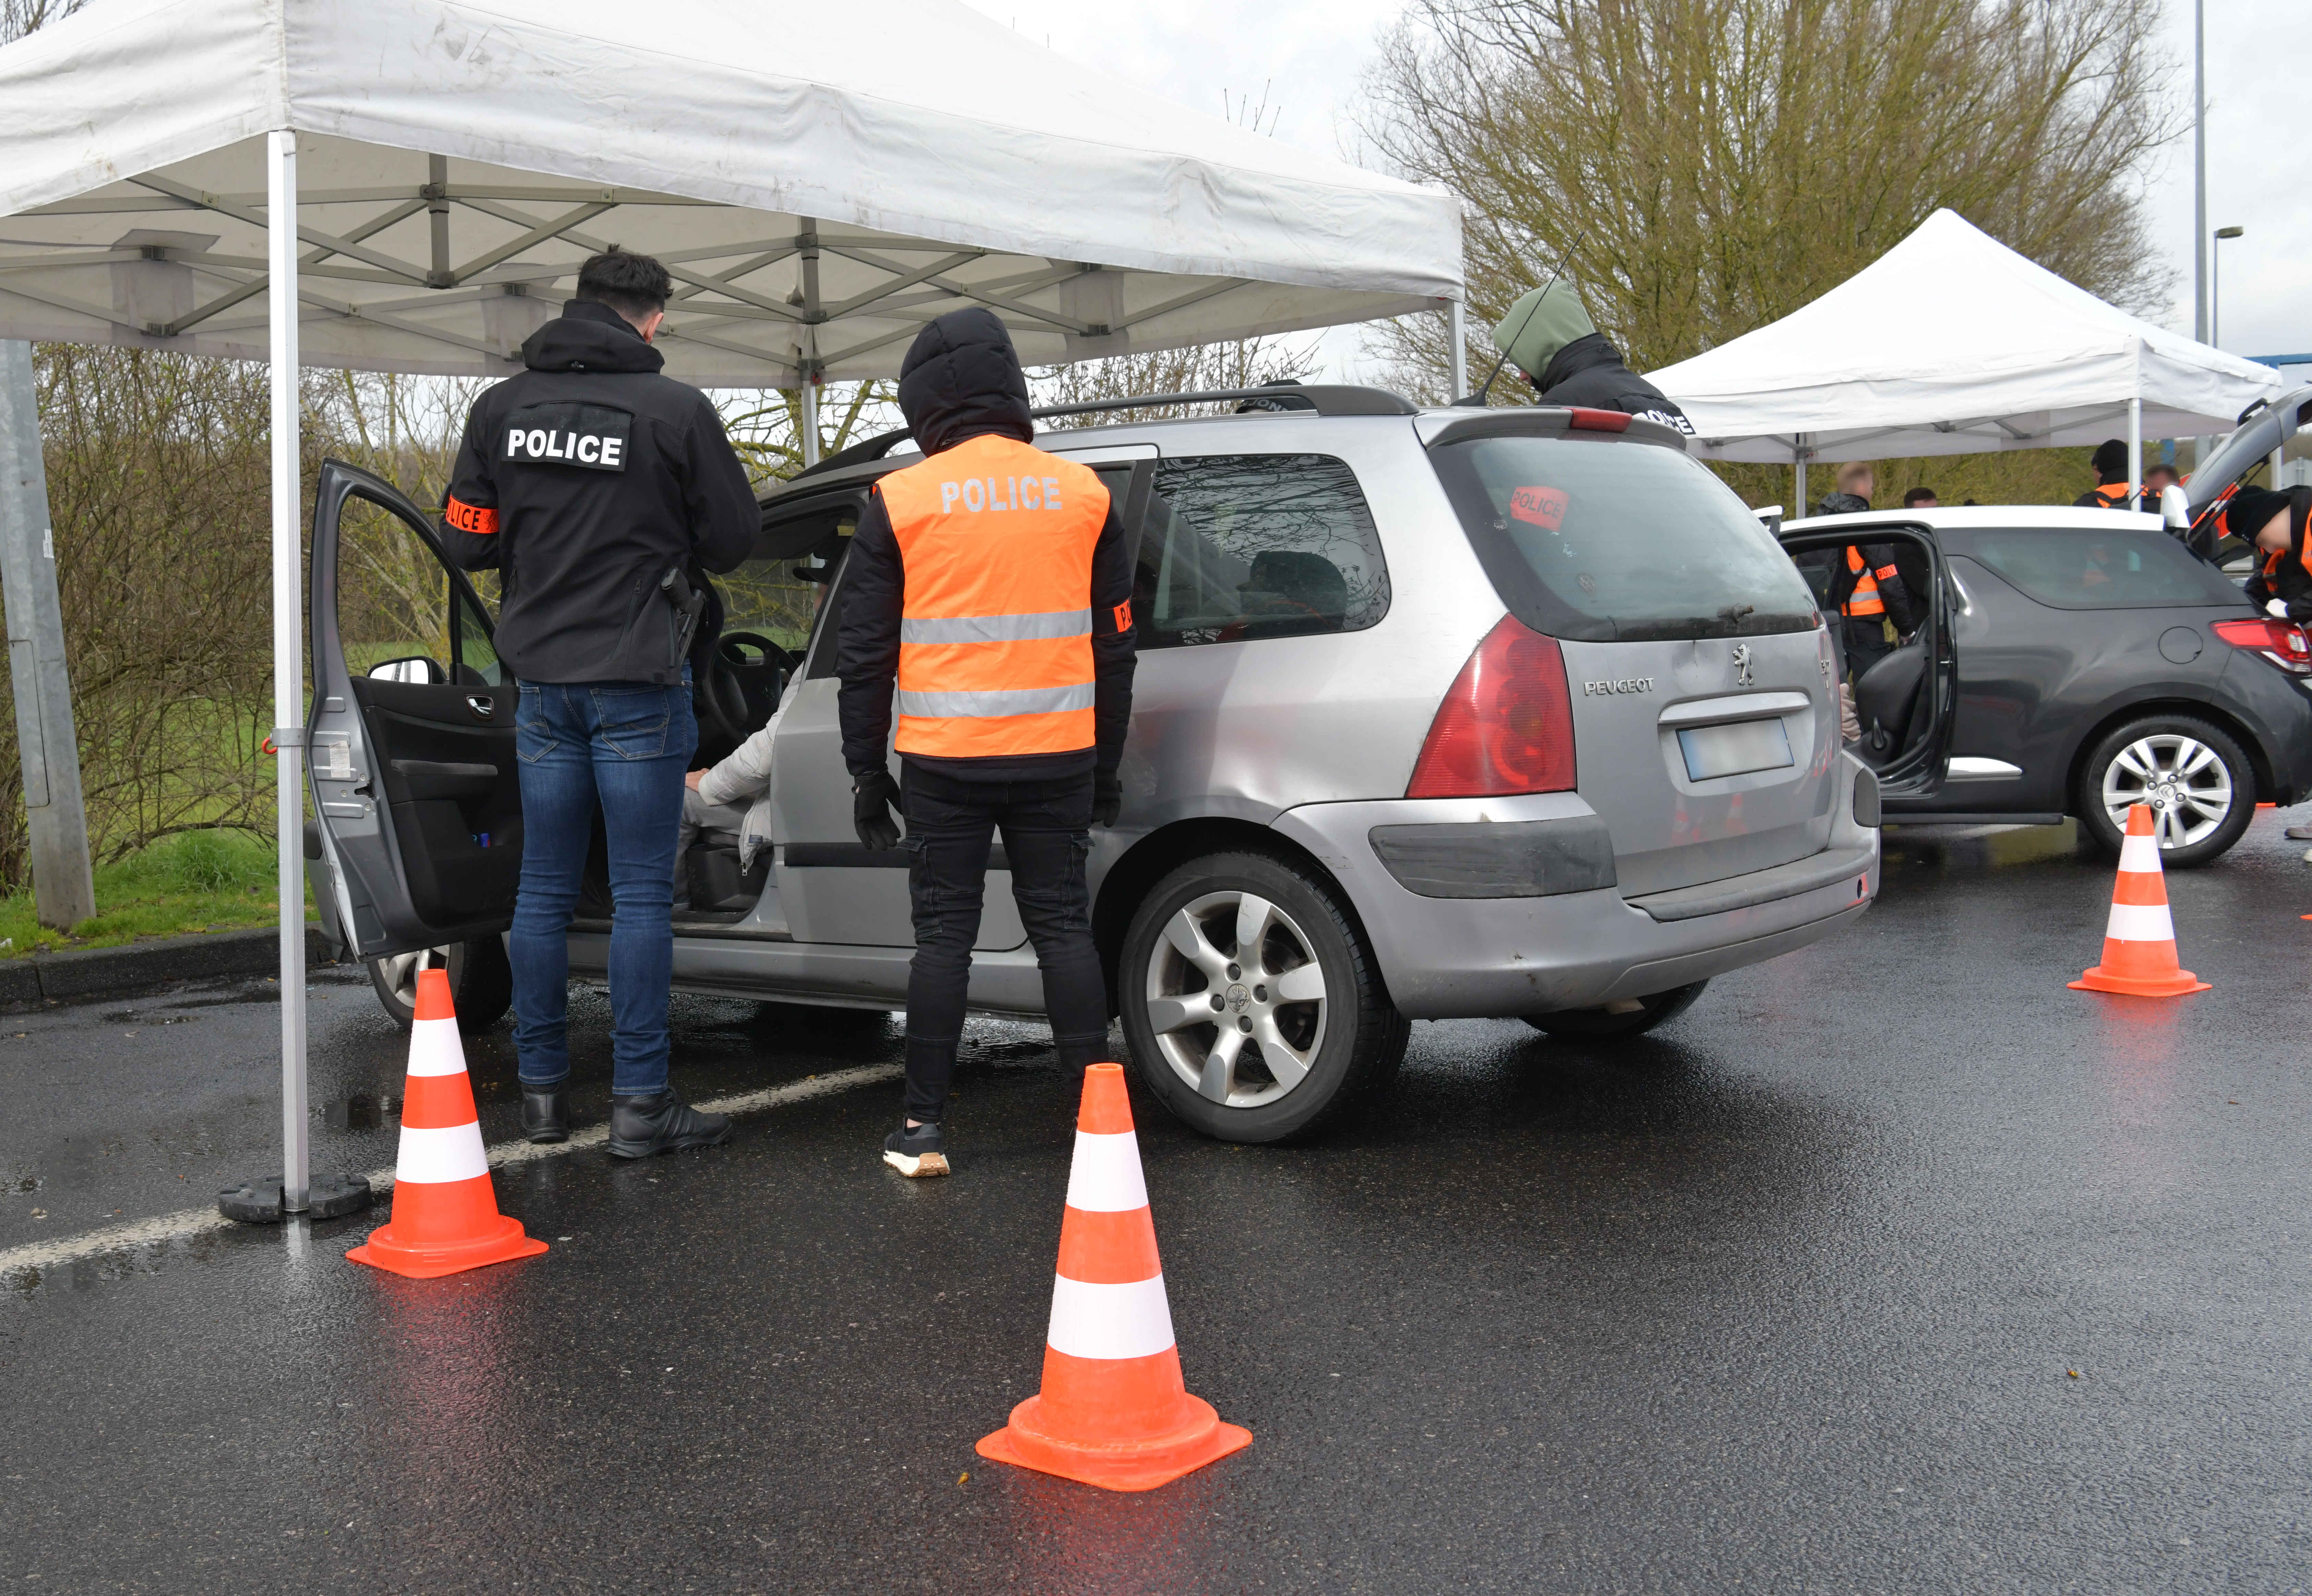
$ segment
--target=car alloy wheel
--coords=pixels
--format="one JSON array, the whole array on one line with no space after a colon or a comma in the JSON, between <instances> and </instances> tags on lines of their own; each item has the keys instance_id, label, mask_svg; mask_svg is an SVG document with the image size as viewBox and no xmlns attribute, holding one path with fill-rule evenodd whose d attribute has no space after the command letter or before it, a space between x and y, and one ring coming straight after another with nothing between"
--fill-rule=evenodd
<instances>
[{"instance_id":1,"label":"car alloy wheel","mask_svg":"<svg viewBox=\"0 0 2312 1596\"><path fill-rule=\"evenodd\" d=\"M2156 836L2163 852L2195 846L2215 834L2231 816L2237 795L2231 772L2214 749L2184 732L2164 731L2143 735L2118 750L2106 768L2101 784L2101 802L2115 829L2124 834L2131 807L2147 804L2153 811Z\"/></svg>"},{"instance_id":2,"label":"car alloy wheel","mask_svg":"<svg viewBox=\"0 0 2312 1596\"><path fill-rule=\"evenodd\" d=\"M1220 890L1195 898L1170 916L1151 951L1144 976L1147 1019L1163 1061L1180 1080L1209 1102L1236 1109L1275 1103L1302 1083L1325 1038L1328 1008L1327 978L1310 939L1292 917L1270 900L1248 890Z\"/></svg>"},{"instance_id":3,"label":"car alloy wheel","mask_svg":"<svg viewBox=\"0 0 2312 1596\"><path fill-rule=\"evenodd\" d=\"M381 1004L397 1023L407 1028L414 1020L418 975L427 967L442 969L447 974L460 1030L471 1033L486 1030L503 1017L512 1004L512 971L502 941L492 935L441 947L383 956L363 961Z\"/></svg>"}]
</instances>

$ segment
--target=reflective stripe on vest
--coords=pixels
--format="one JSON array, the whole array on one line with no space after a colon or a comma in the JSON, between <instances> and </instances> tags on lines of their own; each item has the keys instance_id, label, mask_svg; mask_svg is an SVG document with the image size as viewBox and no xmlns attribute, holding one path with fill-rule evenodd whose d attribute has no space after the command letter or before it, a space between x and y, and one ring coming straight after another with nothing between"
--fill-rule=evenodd
<instances>
[{"instance_id":1,"label":"reflective stripe on vest","mask_svg":"<svg viewBox=\"0 0 2312 1596\"><path fill-rule=\"evenodd\" d=\"M1857 582L1848 599L1841 607L1841 614L1852 618L1876 618L1885 614L1885 606L1879 596L1875 578L1857 547L1849 546L1846 552L1850 571L1858 574Z\"/></svg>"},{"instance_id":2,"label":"reflective stripe on vest","mask_svg":"<svg viewBox=\"0 0 2312 1596\"><path fill-rule=\"evenodd\" d=\"M901 554L905 582L895 712L898 751L942 758L984 758L1076 751L1094 746L1090 589L1091 556L1108 511L1108 494L1091 469L1011 439L984 434L883 478L877 486Z\"/></svg>"}]
</instances>

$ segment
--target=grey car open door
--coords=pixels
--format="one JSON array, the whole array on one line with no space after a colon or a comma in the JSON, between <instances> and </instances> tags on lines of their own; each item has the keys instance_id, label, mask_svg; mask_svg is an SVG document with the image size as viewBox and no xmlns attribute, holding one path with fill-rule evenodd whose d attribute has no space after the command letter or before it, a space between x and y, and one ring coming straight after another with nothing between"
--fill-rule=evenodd
<instances>
[{"instance_id":1,"label":"grey car open door","mask_svg":"<svg viewBox=\"0 0 2312 1596\"><path fill-rule=\"evenodd\" d=\"M383 479L337 460L325 460L320 474L311 553L310 616L314 697L307 725L311 786L338 930L353 954L365 960L451 944L504 931L511 920L521 864L521 823L515 739L516 688L503 674L491 643L490 613L471 581L449 563L425 513Z\"/></svg>"}]
</instances>

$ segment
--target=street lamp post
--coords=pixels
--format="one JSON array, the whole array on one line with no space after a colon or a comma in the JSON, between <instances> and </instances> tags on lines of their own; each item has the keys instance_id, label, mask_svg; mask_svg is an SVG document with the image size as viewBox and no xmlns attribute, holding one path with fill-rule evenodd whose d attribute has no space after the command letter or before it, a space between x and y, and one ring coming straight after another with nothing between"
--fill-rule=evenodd
<instances>
[{"instance_id":1,"label":"street lamp post","mask_svg":"<svg viewBox=\"0 0 2312 1596\"><path fill-rule=\"evenodd\" d=\"M2235 240L2244 235L2244 227L2237 225L2217 228L2213 235L2218 246L2211 251L2211 286L2208 341L2212 346L2220 346L2220 242L2227 240Z\"/></svg>"}]
</instances>

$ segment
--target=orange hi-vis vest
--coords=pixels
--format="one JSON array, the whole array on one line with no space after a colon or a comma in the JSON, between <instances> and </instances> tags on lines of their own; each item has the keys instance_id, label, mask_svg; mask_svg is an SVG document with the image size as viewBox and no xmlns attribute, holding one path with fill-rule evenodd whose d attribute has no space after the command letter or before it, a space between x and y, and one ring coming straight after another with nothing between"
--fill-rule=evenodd
<instances>
[{"instance_id":1,"label":"orange hi-vis vest","mask_svg":"<svg viewBox=\"0 0 2312 1596\"><path fill-rule=\"evenodd\" d=\"M2117 510L2125 509L2132 495L2130 486L2126 481L2099 486L2093 490L2095 496L2102 502L2103 507Z\"/></svg>"},{"instance_id":2,"label":"orange hi-vis vest","mask_svg":"<svg viewBox=\"0 0 2312 1596\"><path fill-rule=\"evenodd\" d=\"M1841 613L1845 617L1867 618L1882 617L1886 612L1884 602L1878 592L1877 575L1891 577L1896 574L1896 566L1881 567L1875 576L1857 546L1848 546L1846 555L1849 569L1857 574L1857 581L1848 599L1841 607Z\"/></svg>"},{"instance_id":3,"label":"orange hi-vis vest","mask_svg":"<svg viewBox=\"0 0 2312 1596\"><path fill-rule=\"evenodd\" d=\"M1006 437L984 434L882 478L877 486L903 559L904 592L896 701L898 751L941 758L979 758L1072 752L1095 746L1091 589L1092 556L1109 509L1108 493L1090 469Z\"/></svg>"}]
</instances>

